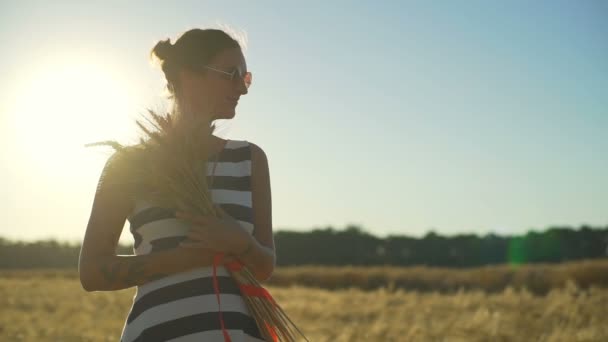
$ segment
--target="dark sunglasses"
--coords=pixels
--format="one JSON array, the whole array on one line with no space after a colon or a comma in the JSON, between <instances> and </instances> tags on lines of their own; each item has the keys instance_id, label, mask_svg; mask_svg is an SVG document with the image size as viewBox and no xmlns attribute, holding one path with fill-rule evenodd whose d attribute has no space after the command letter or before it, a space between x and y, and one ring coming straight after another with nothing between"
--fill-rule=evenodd
<instances>
[{"instance_id":1,"label":"dark sunglasses","mask_svg":"<svg viewBox=\"0 0 608 342\"><path fill-rule=\"evenodd\" d=\"M214 71L223 75L224 75L225 79L232 81L236 79L241 79L244 81L246 88L249 88L252 82L252 73L250 72L246 72L243 74L238 68L234 68L231 72L224 71L207 65L203 67L205 68Z\"/></svg>"}]
</instances>

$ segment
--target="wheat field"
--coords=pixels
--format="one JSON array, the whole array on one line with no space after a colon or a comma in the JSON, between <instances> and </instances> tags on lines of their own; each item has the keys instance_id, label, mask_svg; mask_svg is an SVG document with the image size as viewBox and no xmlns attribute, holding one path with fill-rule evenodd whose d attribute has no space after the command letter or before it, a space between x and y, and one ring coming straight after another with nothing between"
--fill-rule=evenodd
<instances>
[{"instance_id":1,"label":"wheat field","mask_svg":"<svg viewBox=\"0 0 608 342\"><path fill-rule=\"evenodd\" d=\"M487 293L480 290L459 291L447 294L381 288L369 291L351 288L334 291L296 286L267 288L311 341L608 341L608 290L594 287L580 289L572 282L563 288L550 290L545 296L536 296L526 290L516 290L510 287L498 293ZM134 289L111 292L88 293L82 290L73 272L28 271L15 273L0 273L0 341L118 341L124 320L130 307Z\"/></svg>"}]
</instances>

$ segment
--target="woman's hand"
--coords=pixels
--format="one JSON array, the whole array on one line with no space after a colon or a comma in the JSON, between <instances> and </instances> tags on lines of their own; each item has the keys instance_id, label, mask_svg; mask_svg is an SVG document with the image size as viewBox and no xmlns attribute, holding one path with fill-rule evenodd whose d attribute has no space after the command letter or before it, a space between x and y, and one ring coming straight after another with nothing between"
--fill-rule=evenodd
<instances>
[{"instance_id":1,"label":"woman's hand","mask_svg":"<svg viewBox=\"0 0 608 342\"><path fill-rule=\"evenodd\" d=\"M192 226L187 236L187 240L180 243L180 247L202 248L206 248L229 254L239 254L246 250L252 237L244 230L237 220L228 215L218 206L215 207L221 214L220 218L210 215L199 215L182 212L175 213L177 218L191 222Z\"/></svg>"}]
</instances>

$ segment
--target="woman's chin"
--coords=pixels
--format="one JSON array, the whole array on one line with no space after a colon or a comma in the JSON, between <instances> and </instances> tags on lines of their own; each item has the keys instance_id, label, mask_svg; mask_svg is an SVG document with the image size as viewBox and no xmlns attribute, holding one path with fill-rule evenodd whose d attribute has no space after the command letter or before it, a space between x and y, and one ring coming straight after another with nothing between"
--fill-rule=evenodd
<instances>
[{"instance_id":1,"label":"woman's chin","mask_svg":"<svg viewBox=\"0 0 608 342\"><path fill-rule=\"evenodd\" d=\"M235 110L233 109L231 110L225 110L219 113L214 117L217 119L230 119L234 118L235 114Z\"/></svg>"}]
</instances>

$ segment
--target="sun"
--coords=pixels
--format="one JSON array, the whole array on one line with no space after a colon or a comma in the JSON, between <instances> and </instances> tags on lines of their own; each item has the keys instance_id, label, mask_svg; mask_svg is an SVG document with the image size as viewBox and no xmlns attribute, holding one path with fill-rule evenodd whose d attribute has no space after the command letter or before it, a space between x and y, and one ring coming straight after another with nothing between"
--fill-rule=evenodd
<instances>
[{"instance_id":1,"label":"sun","mask_svg":"<svg viewBox=\"0 0 608 342\"><path fill-rule=\"evenodd\" d=\"M63 176L72 177L77 170L83 171L91 157L104 158L100 154L83 146L88 143L104 140L116 140L123 142L130 137L134 126L133 121L136 116L131 84L117 72L101 63L64 62L59 63L55 62L38 68L20 85L9 114L12 125L12 139L19 158L34 170L39 170L35 176L42 174L51 178Z\"/></svg>"}]
</instances>

